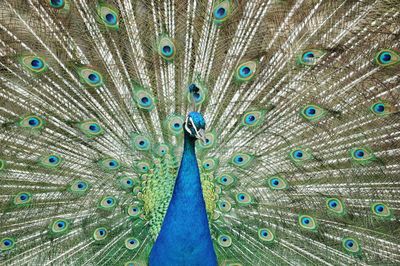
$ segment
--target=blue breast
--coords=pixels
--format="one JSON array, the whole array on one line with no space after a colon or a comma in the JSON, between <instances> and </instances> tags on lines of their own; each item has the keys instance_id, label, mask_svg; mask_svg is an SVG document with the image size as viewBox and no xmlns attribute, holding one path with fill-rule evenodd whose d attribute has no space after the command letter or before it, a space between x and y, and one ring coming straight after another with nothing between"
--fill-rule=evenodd
<instances>
[{"instance_id":1,"label":"blue breast","mask_svg":"<svg viewBox=\"0 0 400 266\"><path fill-rule=\"evenodd\" d=\"M195 140L185 134L185 140L184 151L174 190L160 233L150 254L149 262L150 266L156 266L160 265L171 266L195 265L210 266L217 265L217 261L209 229L205 203L203 197L198 166L195 153L194 144Z\"/></svg>"}]
</instances>

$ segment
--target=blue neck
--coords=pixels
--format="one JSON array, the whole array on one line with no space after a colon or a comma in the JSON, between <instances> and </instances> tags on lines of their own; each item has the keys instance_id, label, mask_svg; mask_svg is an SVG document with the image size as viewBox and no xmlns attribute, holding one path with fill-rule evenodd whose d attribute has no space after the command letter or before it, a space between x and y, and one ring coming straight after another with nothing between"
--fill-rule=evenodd
<instances>
[{"instance_id":1,"label":"blue neck","mask_svg":"<svg viewBox=\"0 0 400 266\"><path fill-rule=\"evenodd\" d=\"M217 261L213 246L209 229L205 203L203 197L199 171L195 151L195 138L191 137L185 131L184 149L182 158L172 197L158 237L151 251L149 261L150 266L156 266L161 265L165 266L202 265L212 266L217 265Z\"/></svg>"}]
</instances>

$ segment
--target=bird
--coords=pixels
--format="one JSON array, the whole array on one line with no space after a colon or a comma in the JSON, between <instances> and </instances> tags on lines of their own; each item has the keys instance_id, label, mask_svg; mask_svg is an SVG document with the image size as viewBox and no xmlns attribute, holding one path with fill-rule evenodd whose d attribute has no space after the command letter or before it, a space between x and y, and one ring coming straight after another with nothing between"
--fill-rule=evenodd
<instances>
[{"instance_id":1,"label":"bird","mask_svg":"<svg viewBox=\"0 0 400 266\"><path fill-rule=\"evenodd\" d=\"M400 8L397 0L135 0L1 0L0 5L0 265L83 265L166 266L331 265L400 265L400 259Z\"/></svg>"}]
</instances>

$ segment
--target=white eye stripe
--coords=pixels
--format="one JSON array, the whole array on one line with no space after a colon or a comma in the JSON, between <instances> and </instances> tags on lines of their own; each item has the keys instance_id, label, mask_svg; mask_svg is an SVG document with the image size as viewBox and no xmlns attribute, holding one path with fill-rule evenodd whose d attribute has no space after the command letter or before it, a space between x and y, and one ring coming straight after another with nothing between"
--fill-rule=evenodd
<instances>
[{"instance_id":1,"label":"white eye stripe","mask_svg":"<svg viewBox=\"0 0 400 266\"><path fill-rule=\"evenodd\" d=\"M190 135L191 133L191 132L188 126L188 121L189 117L187 115L185 122L185 129Z\"/></svg>"},{"instance_id":2,"label":"white eye stripe","mask_svg":"<svg viewBox=\"0 0 400 266\"><path fill-rule=\"evenodd\" d=\"M196 136L200 135L199 134L195 124L192 118L190 116L190 120L194 129L196 133Z\"/></svg>"}]
</instances>

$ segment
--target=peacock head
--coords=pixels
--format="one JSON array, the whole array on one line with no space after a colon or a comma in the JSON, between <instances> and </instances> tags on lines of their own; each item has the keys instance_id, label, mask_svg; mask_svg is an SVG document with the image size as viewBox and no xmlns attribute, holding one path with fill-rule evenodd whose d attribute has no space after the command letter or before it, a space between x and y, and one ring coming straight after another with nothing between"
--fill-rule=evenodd
<instances>
[{"instance_id":1,"label":"peacock head","mask_svg":"<svg viewBox=\"0 0 400 266\"><path fill-rule=\"evenodd\" d=\"M196 112L191 112L187 115L184 127L186 131L191 137L195 138L200 139L204 142L205 142L205 125L206 125L205 121L203 117L200 113Z\"/></svg>"}]
</instances>

